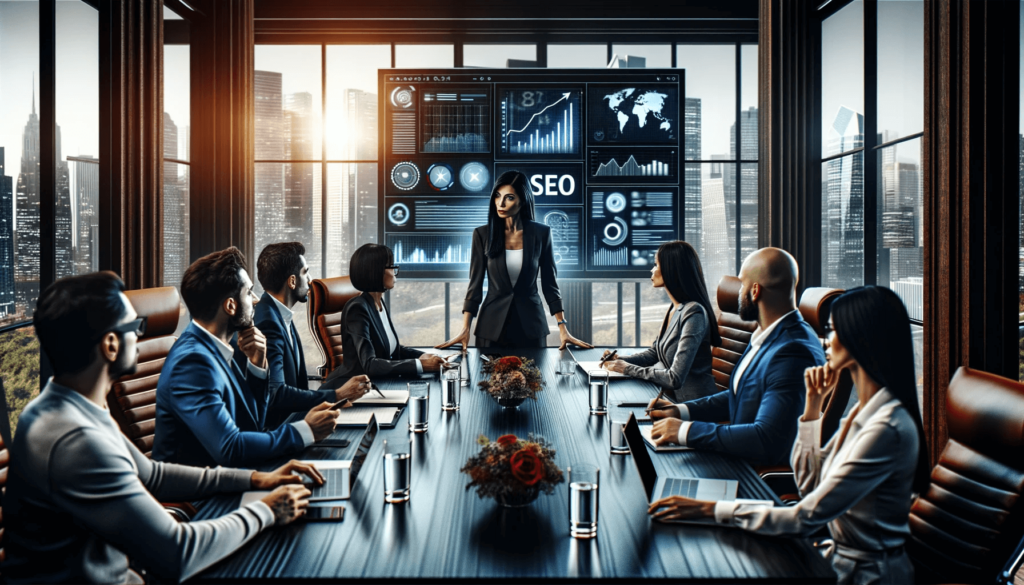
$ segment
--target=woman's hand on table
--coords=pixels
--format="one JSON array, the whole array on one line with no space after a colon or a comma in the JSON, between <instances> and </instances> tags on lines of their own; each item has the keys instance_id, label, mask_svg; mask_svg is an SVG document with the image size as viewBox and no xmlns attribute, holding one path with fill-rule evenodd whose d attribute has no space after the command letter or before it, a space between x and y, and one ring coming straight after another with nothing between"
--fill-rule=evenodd
<instances>
[{"instance_id":1,"label":"woman's hand on table","mask_svg":"<svg viewBox=\"0 0 1024 585\"><path fill-rule=\"evenodd\" d=\"M625 369L628 363L622 360L618 359L614 359L604 362L601 367L614 373L615 372L625 374Z\"/></svg>"},{"instance_id":2,"label":"woman's hand on table","mask_svg":"<svg viewBox=\"0 0 1024 585\"><path fill-rule=\"evenodd\" d=\"M469 328L463 328L456 336L445 342L434 347L437 349L443 349L451 347L451 346L461 344L463 349L466 350L469 348L469 339L470 335Z\"/></svg>"},{"instance_id":3,"label":"woman's hand on table","mask_svg":"<svg viewBox=\"0 0 1024 585\"><path fill-rule=\"evenodd\" d=\"M256 471L252 473L251 485L254 490L268 490L282 485L303 484L303 476L310 478L315 485L323 485L325 481L323 476L314 465L296 460L292 460L271 472L262 472Z\"/></svg>"},{"instance_id":4,"label":"woman's hand on table","mask_svg":"<svg viewBox=\"0 0 1024 585\"><path fill-rule=\"evenodd\" d=\"M665 522L677 520L693 520L714 517L714 511L715 503L688 498L681 496L670 496L653 502L649 507L648 512L654 520Z\"/></svg>"},{"instance_id":5,"label":"woman's hand on table","mask_svg":"<svg viewBox=\"0 0 1024 585\"><path fill-rule=\"evenodd\" d=\"M590 349L594 347L591 344L587 343L572 336L564 326L562 326L559 331L560 343L559 350L565 350L567 346L571 344L586 349Z\"/></svg>"}]
</instances>

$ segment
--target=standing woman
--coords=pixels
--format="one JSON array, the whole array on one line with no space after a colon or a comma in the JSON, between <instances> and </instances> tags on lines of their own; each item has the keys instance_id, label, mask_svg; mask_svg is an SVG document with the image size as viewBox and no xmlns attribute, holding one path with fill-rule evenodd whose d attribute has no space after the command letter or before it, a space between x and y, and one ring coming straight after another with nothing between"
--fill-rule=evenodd
<instances>
[{"instance_id":1,"label":"standing woman","mask_svg":"<svg viewBox=\"0 0 1024 585\"><path fill-rule=\"evenodd\" d=\"M603 366L609 370L657 383L676 404L718 393L712 373L711 345L721 346L721 339L715 321L698 255L690 244L682 241L671 241L659 246L651 273L652 287L666 289L671 304L658 336L650 348L643 352L606 362Z\"/></svg>"},{"instance_id":2,"label":"standing woman","mask_svg":"<svg viewBox=\"0 0 1024 585\"><path fill-rule=\"evenodd\" d=\"M899 297L887 287L867 286L848 291L833 302L825 365L805 370L806 401L804 415L799 419L798 435L790 457L802 499L794 507L774 507L735 501L704 502L674 495L652 503L648 512L660 520L713 517L717 523L765 534L807 535L826 524L836 544L831 559L840 584L914 583L913 568L903 544L910 535L909 516L913 493L920 493L928 487L930 473L918 403L909 317ZM826 397L834 390L842 369L850 371L859 400L824 447L820 446L821 408Z\"/></svg>"},{"instance_id":3,"label":"standing woman","mask_svg":"<svg viewBox=\"0 0 1024 585\"><path fill-rule=\"evenodd\" d=\"M551 233L548 226L535 221L533 194L523 173L516 171L508 171L499 176L494 187L488 213L488 224L475 229L473 233L470 281L463 309L463 328L455 337L436 348L446 348L456 344L468 349L471 323L479 308L479 317L475 333L478 347L527 348L544 348L549 330L537 286L537 276L541 278L545 300L559 327L560 350L571 344L586 348L593 347L571 336L567 328L557 281ZM483 300L483 280L486 273L488 281L488 294Z\"/></svg>"}]
</instances>

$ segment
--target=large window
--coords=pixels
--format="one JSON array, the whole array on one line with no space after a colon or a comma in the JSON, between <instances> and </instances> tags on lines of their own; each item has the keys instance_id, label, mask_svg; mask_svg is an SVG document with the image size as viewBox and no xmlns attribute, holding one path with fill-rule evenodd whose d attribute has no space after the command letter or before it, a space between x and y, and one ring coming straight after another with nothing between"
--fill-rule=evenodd
<instances>
[{"instance_id":1,"label":"large window","mask_svg":"<svg viewBox=\"0 0 1024 585\"><path fill-rule=\"evenodd\" d=\"M823 286L847 289L867 283L890 287L901 297L912 320L919 388L921 384L923 349L923 259L921 146L923 131L924 6L922 1L893 1L865 2L855 0L840 9L822 22L822 211L821 264Z\"/></svg>"},{"instance_id":2,"label":"large window","mask_svg":"<svg viewBox=\"0 0 1024 585\"><path fill-rule=\"evenodd\" d=\"M701 256L712 299L720 276L737 273L742 258L757 247L757 46L733 43L712 45L571 43L524 44L264 45L256 46L256 252L271 242L294 240L304 242L314 278L348 274L348 259L357 246L377 239L377 147L378 125L376 71L383 68L505 67L509 59L534 62L543 54L550 68L606 67L612 54L635 65L641 56L646 66L687 68L685 210L684 234ZM593 342L604 345L647 345L653 341L669 306L667 296L644 280L592 283L591 328ZM403 344L418 346L433 345L455 334L461 326L466 281L400 282L390 294L390 304ZM307 327L298 327L308 356L318 355ZM557 342L557 330L552 318L549 344Z\"/></svg>"},{"instance_id":3,"label":"large window","mask_svg":"<svg viewBox=\"0 0 1024 585\"><path fill-rule=\"evenodd\" d=\"M164 48L163 179L163 209L162 213L164 244L162 283L166 286L180 286L181 279L190 262L189 234L190 230L190 85L190 67L189 46L184 44L165 44ZM172 11L164 8L164 19L185 22Z\"/></svg>"}]
</instances>

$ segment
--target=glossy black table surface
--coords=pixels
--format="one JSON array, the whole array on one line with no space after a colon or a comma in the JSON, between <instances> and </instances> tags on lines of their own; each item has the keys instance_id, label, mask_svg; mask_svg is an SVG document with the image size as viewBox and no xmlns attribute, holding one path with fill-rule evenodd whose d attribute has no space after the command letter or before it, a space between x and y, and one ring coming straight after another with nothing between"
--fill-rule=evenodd
<instances>
[{"instance_id":1,"label":"glossy black table surface","mask_svg":"<svg viewBox=\"0 0 1024 585\"><path fill-rule=\"evenodd\" d=\"M391 506L383 501L382 438L409 438L406 411L394 429L382 429L360 474L341 523L298 523L268 530L231 557L200 574L198 581L276 581L353 579L504 580L617 579L621 580L658 579L694 581L835 582L830 565L805 540L760 536L729 528L661 524L648 519L646 495L630 455L610 455L607 419L589 414L586 375L580 371L569 377L556 376L557 349L506 352L535 359L547 384L536 401L528 400L514 412L505 411L475 385L482 377L478 351L468 354L472 385L463 389L460 412L448 413L440 410L440 385L432 376L428 433L413 436L411 502ZM598 538L586 542L569 537L567 483L560 484L552 496L543 494L526 508L506 509L465 489L470 479L458 470L480 448L475 439L483 433L492 440L508 432L524 438L530 433L542 435L557 449L556 463L563 469L575 462L597 464L601 470ZM660 475L738 479L740 498L775 499L747 462L711 453L684 452L653 454ZM650 382L618 378L610 383L609 403L649 401L658 391ZM220 516L238 507L238 495L216 497L202 504L198 519ZM295 459L351 458L355 444L346 449L309 448ZM404 388L408 379L374 380L381 388ZM332 435L357 441L363 430L345 428ZM599 350L573 351L579 360L594 360L600 355Z\"/></svg>"}]
</instances>

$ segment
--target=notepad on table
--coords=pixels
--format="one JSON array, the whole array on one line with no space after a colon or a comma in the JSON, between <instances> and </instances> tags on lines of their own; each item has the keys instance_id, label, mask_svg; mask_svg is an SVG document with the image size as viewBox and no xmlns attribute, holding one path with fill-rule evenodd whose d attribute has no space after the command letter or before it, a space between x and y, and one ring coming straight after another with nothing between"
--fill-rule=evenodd
<instances>
[{"instance_id":1,"label":"notepad on table","mask_svg":"<svg viewBox=\"0 0 1024 585\"><path fill-rule=\"evenodd\" d=\"M393 426L401 409L394 406L357 406L341 409L336 419L336 425L343 426L365 426L369 423L371 416L375 415L378 422L382 427Z\"/></svg>"},{"instance_id":2,"label":"notepad on table","mask_svg":"<svg viewBox=\"0 0 1024 585\"><path fill-rule=\"evenodd\" d=\"M598 361L578 361L577 365L586 373L600 370L606 372L609 378L624 378L629 377L624 374L603 369L602 367L602 363Z\"/></svg>"},{"instance_id":3,"label":"notepad on table","mask_svg":"<svg viewBox=\"0 0 1024 585\"><path fill-rule=\"evenodd\" d=\"M381 397L376 390L372 390L368 393L353 403L353 407L372 406L403 406L408 403L409 395L409 391L400 389L398 390L379 390L385 396Z\"/></svg>"}]
</instances>

